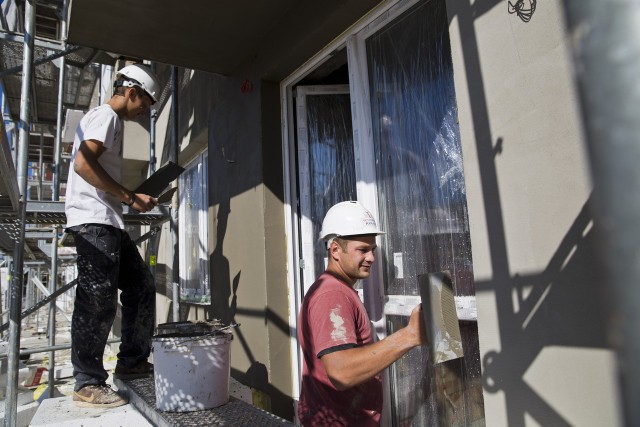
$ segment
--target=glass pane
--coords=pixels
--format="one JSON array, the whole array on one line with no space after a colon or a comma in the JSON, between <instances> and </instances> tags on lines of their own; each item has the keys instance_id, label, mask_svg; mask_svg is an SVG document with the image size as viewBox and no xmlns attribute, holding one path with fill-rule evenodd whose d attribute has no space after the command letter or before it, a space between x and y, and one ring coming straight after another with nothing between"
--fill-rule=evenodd
<instances>
[{"instance_id":1,"label":"glass pane","mask_svg":"<svg viewBox=\"0 0 640 427\"><path fill-rule=\"evenodd\" d=\"M200 282L202 295L202 303L210 303L211 294L209 274L210 270L209 244L208 221L208 209L209 205L208 190L208 152L203 152L202 158L200 188L202 203L199 210L200 214L199 222L200 228L200 240L202 243L200 246L199 269Z\"/></svg>"},{"instance_id":2,"label":"glass pane","mask_svg":"<svg viewBox=\"0 0 640 427\"><path fill-rule=\"evenodd\" d=\"M179 218L180 228L180 260L181 300L186 302L199 303L210 303L210 292L208 280L208 255L206 235L207 208L204 183L206 182L206 165L201 157L200 160L186 170L180 177L180 214Z\"/></svg>"},{"instance_id":3,"label":"glass pane","mask_svg":"<svg viewBox=\"0 0 640 427\"><path fill-rule=\"evenodd\" d=\"M311 218L313 226L314 246L314 264L316 275L325 270L324 259L326 255L326 250L323 242L318 240L323 218L329 208L340 201L351 200L356 200L355 166L353 148L353 139L351 118L350 99L348 94L326 94L322 95L308 95L306 99L309 151Z\"/></svg>"},{"instance_id":4,"label":"glass pane","mask_svg":"<svg viewBox=\"0 0 640 427\"><path fill-rule=\"evenodd\" d=\"M383 239L385 269L385 292L389 295L419 295L417 280L419 274L450 270L456 295L474 295L471 251L462 160L453 80L447 16L443 0L433 0L416 6L366 41L379 204L381 223L388 233ZM414 350L391 368L394 425L430 426L437 425L455 426L484 422L480 379L480 367L476 324L461 325L465 357L433 367L426 348ZM406 318L391 316L388 320L389 333L402 326Z\"/></svg>"},{"instance_id":5,"label":"glass pane","mask_svg":"<svg viewBox=\"0 0 640 427\"><path fill-rule=\"evenodd\" d=\"M460 329L463 340L464 357L433 366L429 359L429 353L426 347L415 348L393 364L390 370L390 382L392 386L392 420L394 426L484 426L484 409L478 345L477 324L473 322L460 322ZM387 325L388 333L392 333L405 326L409 318L402 316L387 316Z\"/></svg>"}]
</instances>

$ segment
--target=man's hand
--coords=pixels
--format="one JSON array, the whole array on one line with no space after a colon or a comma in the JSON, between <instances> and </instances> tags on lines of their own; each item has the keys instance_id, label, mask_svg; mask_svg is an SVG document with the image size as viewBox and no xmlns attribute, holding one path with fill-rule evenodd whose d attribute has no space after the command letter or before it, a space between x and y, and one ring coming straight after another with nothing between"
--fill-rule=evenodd
<instances>
[{"instance_id":1,"label":"man's hand","mask_svg":"<svg viewBox=\"0 0 640 427\"><path fill-rule=\"evenodd\" d=\"M157 199L149 195L144 194L140 193L134 193L135 200L131 207L137 211L143 213L150 211L156 207L158 203Z\"/></svg>"},{"instance_id":2,"label":"man's hand","mask_svg":"<svg viewBox=\"0 0 640 427\"><path fill-rule=\"evenodd\" d=\"M416 345L425 345L428 343L425 325L423 317L422 304L418 304L412 311L410 317L407 327L406 327L409 332L413 335Z\"/></svg>"}]
</instances>

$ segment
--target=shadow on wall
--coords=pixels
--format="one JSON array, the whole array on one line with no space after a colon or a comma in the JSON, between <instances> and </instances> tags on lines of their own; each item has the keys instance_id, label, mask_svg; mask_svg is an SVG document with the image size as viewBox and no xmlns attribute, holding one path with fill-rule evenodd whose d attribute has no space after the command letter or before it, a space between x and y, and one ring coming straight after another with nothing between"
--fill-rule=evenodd
<instances>
[{"instance_id":1,"label":"shadow on wall","mask_svg":"<svg viewBox=\"0 0 640 427\"><path fill-rule=\"evenodd\" d=\"M261 118L260 102L262 83L246 79L221 76L200 71L193 71L178 67L178 74L178 131L180 144L190 142L195 138L202 140L208 140L210 161L210 185L214 185L218 181L222 181L226 187L223 193L210 189L209 200L211 206L223 203L225 196L232 197L263 183L262 168L262 155L265 148L261 146L261 133L263 124ZM164 139L163 150L159 164L164 164L170 159L172 115ZM170 81L165 89L169 94L161 99L166 109L171 107L167 100L170 95L171 85ZM170 79L170 67L162 66L162 76ZM190 135L191 141L185 141L181 139L185 135ZM200 137L203 131L208 131L207 139ZM187 155L193 154L190 147L186 147ZM275 194L281 194L280 189ZM180 157L186 154L181 152Z\"/></svg>"},{"instance_id":2,"label":"shadow on wall","mask_svg":"<svg viewBox=\"0 0 640 427\"><path fill-rule=\"evenodd\" d=\"M225 325L234 322L235 314L235 306L237 298L237 291L240 279L241 271L236 274L232 284L230 278L230 271L229 260L223 255L223 246L227 228L228 219L230 212L230 199L227 197L218 205L216 227L216 239L215 248L212 253L210 259L210 264L213 280L211 280L211 301L210 312L213 318L220 319ZM232 289L233 285L233 303L230 304Z\"/></svg>"},{"instance_id":3,"label":"shadow on wall","mask_svg":"<svg viewBox=\"0 0 640 427\"><path fill-rule=\"evenodd\" d=\"M507 279L476 282L477 292L492 291L496 298L501 340L501 351L488 351L483 358L483 381L485 391L489 393L504 392L507 404L508 425L512 426L525 425L525 412L544 425L568 425L570 424L525 381L525 375L545 348L553 346L608 349L606 322L606 296L597 279L599 272L596 263L594 235L588 201L584 206L544 271L526 276L516 275Z\"/></svg>"},{"instance_id":4,"label":"shadow on wall","mask_svg":"<svg viewBox=\"0 0 640 427\"><path fill-rule=\"evenodd\" d=\"M495 159L503 150L504 142L502 138L494 138L491 133L486 93L479 56L478 41L474 26L474 21L494 7L501 7L505 3L494 0L481 0L474 3L448 1L449 20L457 17L462 41L462 51L473 120L473 130L476 142L489 240L493 277L487 281L476 281L476 293L491 291L496 299L501 351L486 351L483 360L483 380L485 393L504 393L508 426L524 426L528 415L541 425L565 426L571 424L525 381L525 376L545 347L555 346L608 349L606 322L607 317L605 295L598 279L599 269L596 261L593 220L589 210L591 198L584 205L544 271L524 276L510 273Z\"/></svg>"},{"instance_id":5,"label":"shadow on wall","mask_svg":"<svg viewBox=\"0 0 640 427\"><path fill-rule=\"evenodd\" d=\"M221 319L224 324L237 323L236 315L252 318L262 319L265 324L269 323L275 326L286 334L291 334L290 328L287 321L268 308L262 310L244 309L238 307L238 297L237 293L240 285L241 271L237 272L231 280L229 260L224 256L223 245L226 234L228 217L231 211L229 207L229 199L220 203L217 217L216 232L216 246L210 258L212 278L211 283L212 303L206 307L203 319ZM267 367L256 359L249 342L245 336L241 327L234 329L234 339L238 340L246 358L250 361L251 365L246 373L232 368L232 376L240 382L266 394L269 398L270 411L279 416L291 420L293 419L293 399L269 383ZM172 298L171 280L172 276L171 269L164 264L158 264L156 272L156 287L158 293L168 298ZM192 311L193 305L189 304L180 304L180 318L185 320ZM167 312L166 322L172 322L172 302Z\"/></svg>"},{"instance_id":6,"label":"shadow on wall","mask_svg":"<svg viewBox=\"0 0 640 427\"><path fill-rule=\"evenodd\" d=\"M270 322L288 334L289 326L287 322L268 309L262 310L250 310L238 308L238 298L237 293L240 283L241 271L237 272L231 281L229 261L223 254L223 245L226 232L228 218L231 211L229 198L225 198L219 205L217 217L216 236L216 245L210 259L213 280L211 282L212 303L208 309L208 318L214 318L221 319L224 324L238 323L236 315L263 319L265 324ZM270 398L269 407L264 408L284 418L292 419L293 402L291 398L269 383L267 366L257 360L243 331L241 327L234 329L234 335L239 342L245 355L252 365L245 373L232 368L232 376L242 383L265 393Z\"/></svg>"},{"instance_id":7,"label":"shadow on wall","mask_svg":"<svg viewBox=\"0 0 640 427\"><path fill-rule=\"evenodd\" d=\"M180 158L193 156L197 151L207 147L202 145L195 147L188 145L195 139L206 141L201 135L208 129L210 112L220 101L221 88L226 84L226 77L201 71L192 72L192 70L178 67L177 73L178 95L178 131L180 147ZM171 95L171 66L163 65L158 67L160 76L167 81L160 99L158 108L172 108L169 102ZM168 126L166 131L159 165L166 163L171 155L171 130L173 118L170 114ZM182 140L185 135L189 136L189 140ZM187 144L186 148L181 145Z\"/></svg>"}]
</instances>

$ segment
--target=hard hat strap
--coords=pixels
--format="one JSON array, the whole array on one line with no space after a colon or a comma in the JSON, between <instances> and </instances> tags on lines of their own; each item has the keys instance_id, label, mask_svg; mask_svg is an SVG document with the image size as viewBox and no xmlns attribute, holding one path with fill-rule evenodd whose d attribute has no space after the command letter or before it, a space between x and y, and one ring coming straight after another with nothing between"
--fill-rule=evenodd
<instances>
[{"instance_id":1,"label":"hard hat strap","mask_svg":"<svg viewBox=\"0 0 640 427\"><path fill-rule=\"evenodd\" d=\"M123 80L115 80L113 86L114 86L114 90L119 87L137 87L141 90L151 99L152 103L156 102L153 97L149 94L143 85L136 80L134 79L127 78Z\"/></svg>"},{"instance_id":2,"label":"hard hat strap","mask_svg":"<svg viewBox=\"0 0 640 427\"><path fill-rule=\"evenodd\" d=\"M114 81L114 89L118 87L132 87L137 86L144 90L143 85L136 80L134 79L126 78L122 80L118 80Z\"/></svg>"}]
</instances>

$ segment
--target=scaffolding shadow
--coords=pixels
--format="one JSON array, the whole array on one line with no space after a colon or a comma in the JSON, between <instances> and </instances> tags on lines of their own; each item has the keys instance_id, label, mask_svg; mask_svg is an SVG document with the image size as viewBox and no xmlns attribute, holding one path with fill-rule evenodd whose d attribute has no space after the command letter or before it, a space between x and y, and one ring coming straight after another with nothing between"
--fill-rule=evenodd
<instances>
[{"instance_id":1,"label":"scaffolding shadow","mask_svg":"<svg viewBox=\"0 0 640 427\"><path fill-rule=\"evenodd\" d=\"M502 205L499 190L496 159L510 142L492 134L489 116L487 96L480 60L479 43L475 28L476 20L494 7L506 7L505 3L494 0L483 0L474 2L449 2L449 19L457 18L462 42L462 53L471 109L473 133L475 137L490 253L492 278L475 282L476 294L491 293L495 298L500 346L500 350L483 347L483 387L486 394L504 393L506 421L509 426L524 426L527 414L542 425L567 426L571 423L525 381L525 375L545 348L552 346L608 349L606 325L606 296L598 278L600 271L596 262L593 219L590 210L591 196L585 203L543 271L524 275L512 273L510 267Z\"/></svg>"}]
</instances>

